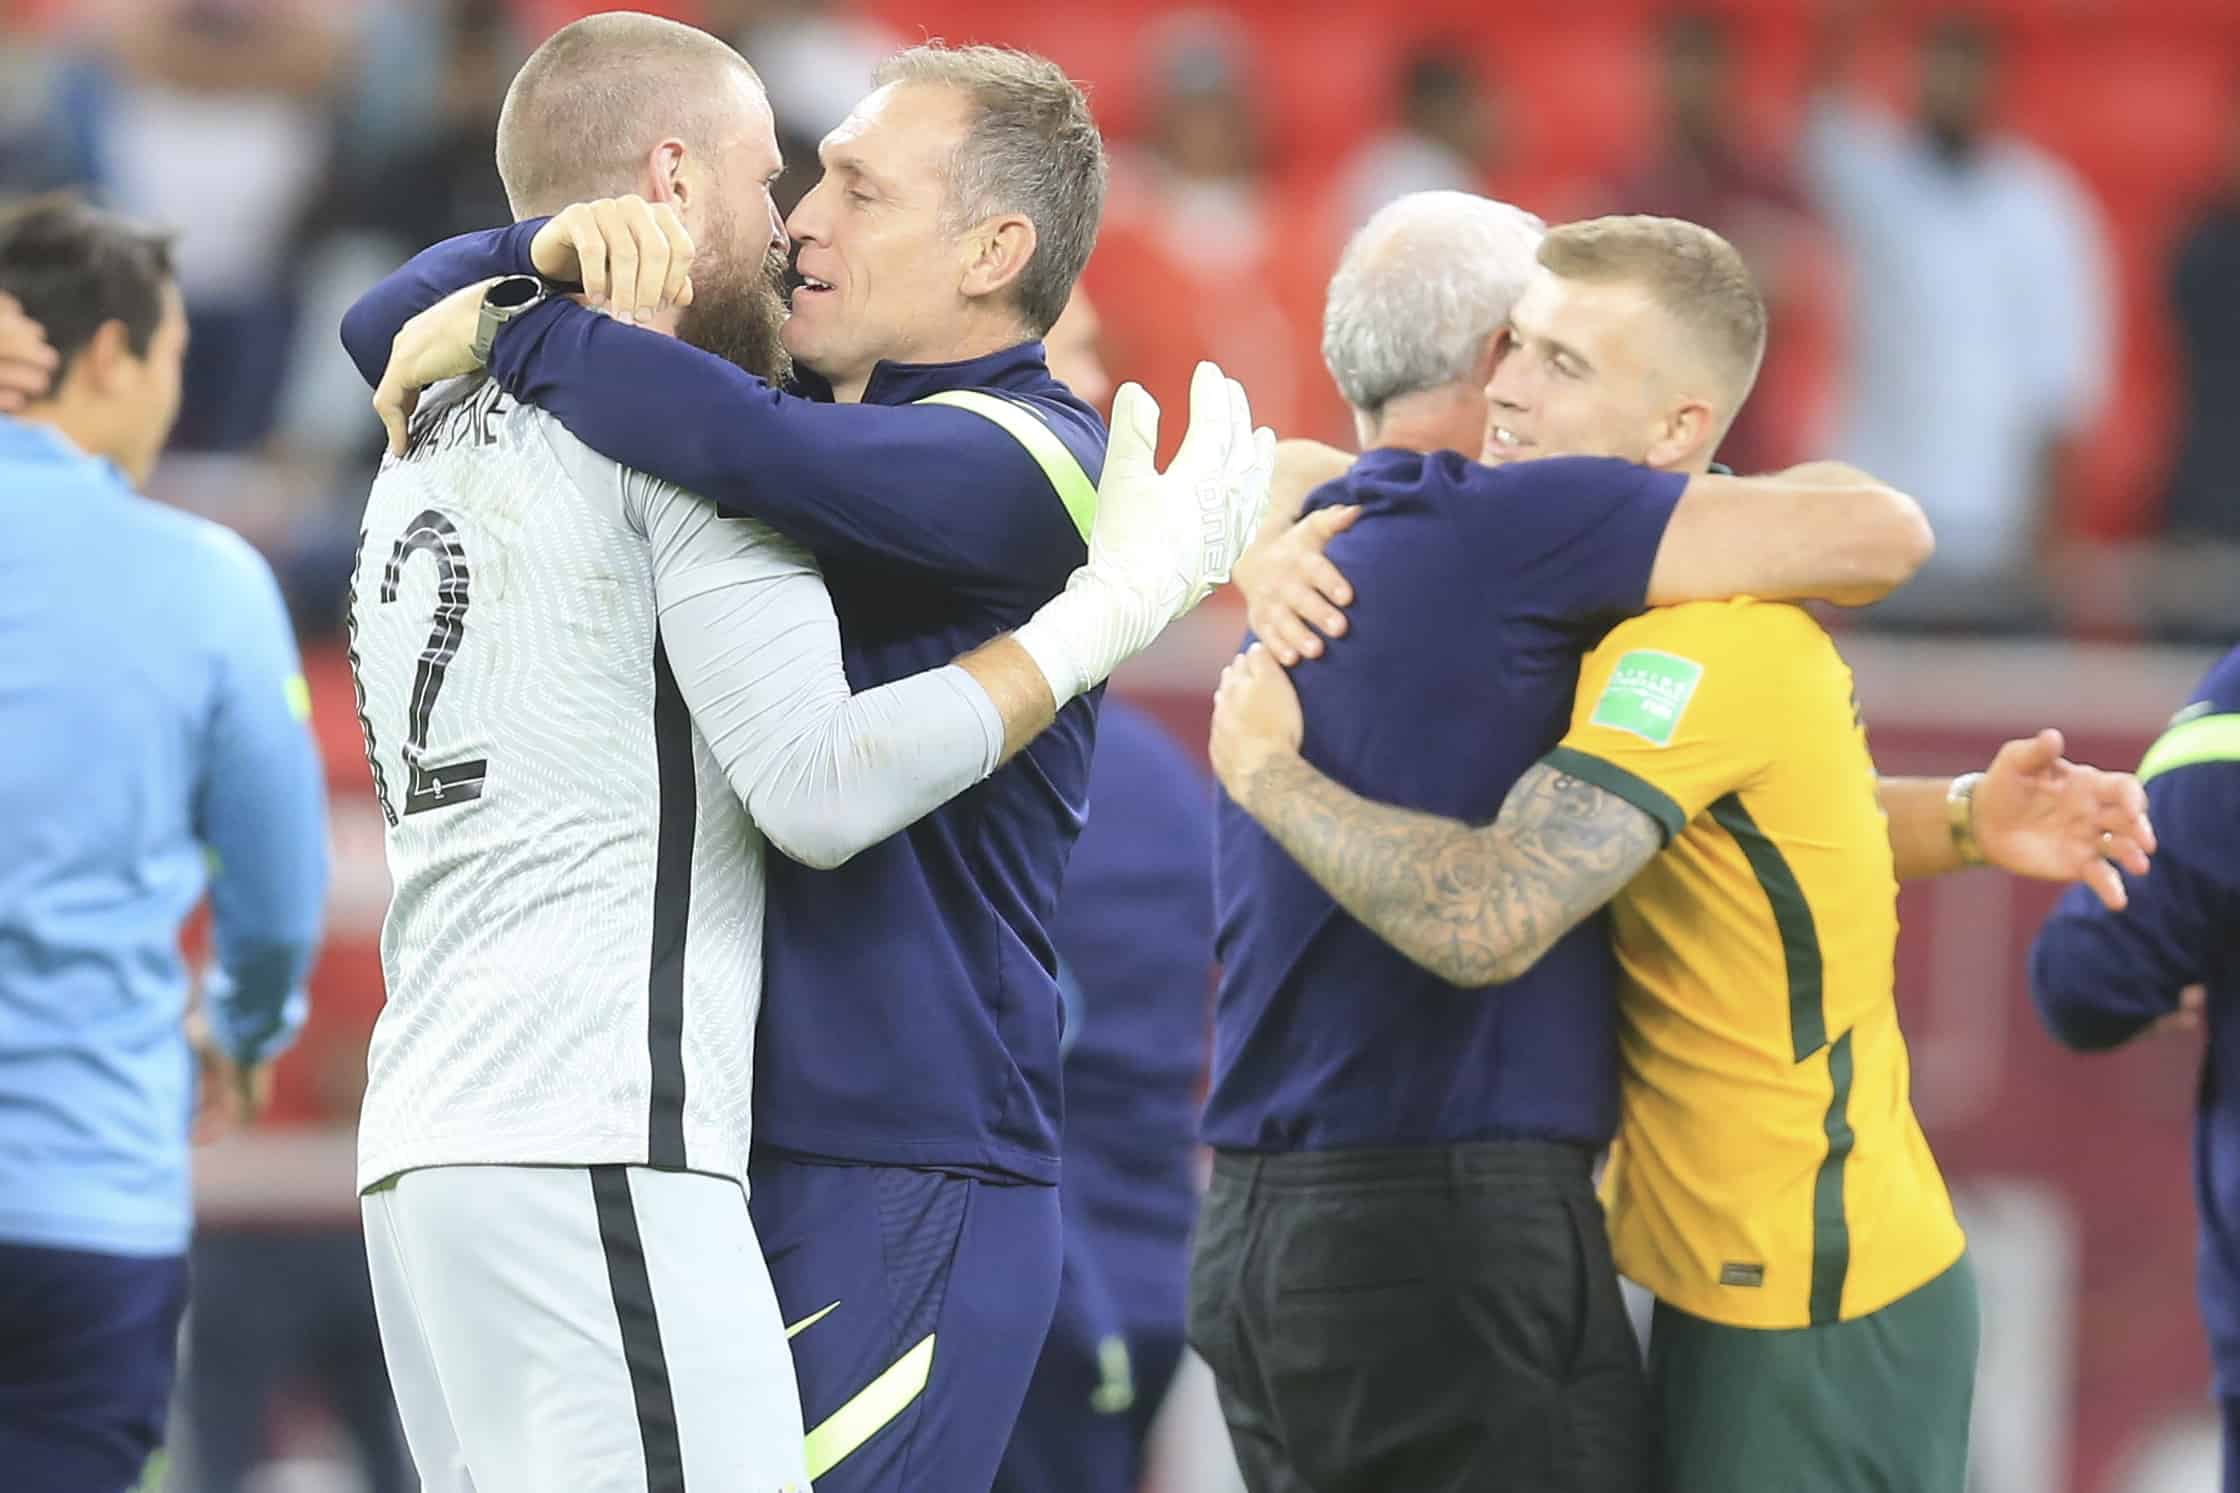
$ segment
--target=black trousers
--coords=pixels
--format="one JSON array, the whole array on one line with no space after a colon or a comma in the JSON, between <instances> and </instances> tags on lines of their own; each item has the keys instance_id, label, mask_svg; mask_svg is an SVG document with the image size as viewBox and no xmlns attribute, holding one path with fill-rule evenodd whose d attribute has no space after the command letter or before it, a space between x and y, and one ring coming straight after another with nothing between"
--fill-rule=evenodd
<instances>
[{"instance_id":1,"label":"black trousers","mask_svg":"<svg viewBox=\"0 0 2240 1493\"><path fill-rule=\"evenodd\" d=\"M1586 1148L1521 1140L1418 1149L1219 1156L1196 1236L1190 1283L1188 1339L1213 1370L1239 1462L1252 1493L1642 1493L1653 1475L1652 1421L1639 1349L1624 1310Z\"/></svg>"}]
</instances>

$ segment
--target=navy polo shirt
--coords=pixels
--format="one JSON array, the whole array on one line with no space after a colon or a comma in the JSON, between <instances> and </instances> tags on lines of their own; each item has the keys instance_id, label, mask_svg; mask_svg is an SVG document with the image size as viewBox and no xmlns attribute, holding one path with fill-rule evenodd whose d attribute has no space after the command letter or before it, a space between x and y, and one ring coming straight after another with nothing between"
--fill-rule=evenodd
<instances>
[{"instance_id":1,"label":"navy polo shirt","mask_svg":"<svg viewBox=\"0 0 2240 1493\"><path fill-rule=\"evenodd\" d=\"M1687 478L1601 458L1559 458L1491 468L1460 456L1377 449L1309 498L1306 509L1359 503L1364 513L1328 550L1357 593L1346 635L1292 671L1305 707L1307 761L1367 798L1476 822L1491 822L1512 784L1561 738L1570 716L1581 657L1613 622L1642 609L1654 557ZM1204 1138L1225 1150L1282 1151L1429 1145L1526 1136L1605 1144L1616 1123L1615 966L1603 913L1584 921L1515 982L1462 992L1410 962L1336 905L1279 846L1224 795L1217 824L1218 955L1223 965Z\"/></svg>"}]
</instances>

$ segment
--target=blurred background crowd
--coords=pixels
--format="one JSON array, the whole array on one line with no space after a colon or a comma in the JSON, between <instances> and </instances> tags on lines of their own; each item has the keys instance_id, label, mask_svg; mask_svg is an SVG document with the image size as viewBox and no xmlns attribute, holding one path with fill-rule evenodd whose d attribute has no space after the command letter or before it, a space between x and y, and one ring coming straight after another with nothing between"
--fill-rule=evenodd
<instances>
[{"instance_id":1,"label":"blurred background crowd","mask_svg":"<svg viewBox=\"0 0 2240 1493\"><path fill-rule=\"evenodd\" d=\"M1495 9L1449 0L1393 8L1342 0L1254 0L1227 8L992 0L670 0L662 9L735 39L767 78L802 190L819 136L843 117L880 54L921 35L999 40L1050 53L1088 83L1121 165L1089 286L1103 313L1108 360L1120 374L1171 392L1200 355L1233 368L1284 433L1351 439L1318 355L1321 289L1346 232L1393 195L1439 185L1490 191L1555 221L1619 209L1684 215L1722 230L1750 257L1775 305L1775 336L1761 389L1726 453L1744 471L1829 452L1857 460L1923 499L1941 536L1931 572L1875 619L1888 625L2187 638L2231 636L2240 503L2220 479L2240 453L2240 427L2217 416L2240 396L2240 114L2233 83L2240 11L2227 0L1992 0L1973 9L1746 0L1687 10L1655 0L1536 0ZM0 191L81 184L130 214L179 226L196 343L166 494L238 524L279 561L304 629L332 631L373 441L332 334L337 311L374 271L435 238L506 219L489 146L504 83L529 46L584 7L569 0L9 0L0 7Z\"/></svg>"},{"instance_id":2,"label":"blurred background crowd","mask_svg":"<svg viewBox=\"0 0 2240 1493\"><path fill-rule=\"evenodd\" d=\"M2042 723L2068 726L2080 754L2127 767L2199 670L2196 649L2240 638L2240 13L2237 0L1974 0L1974 4L1620 0L1246 0L1220 7L1147 0L643 0L734 40L767 81L791 163L785 201L814 181L815 141L847 113L882 54L928 35L1033 48L1085 81L1116 155L1112 203L1085 285L1099 309L1105 366L1177 405L1194 360L1219 359L1281 433L1353 442L1319 355L1321 291L1348 231L1397 194L1440 186L1488 192L1557 221L1616 210L1684 215L1725 232L1759 273L1775 315L1767 369L1723 456L1743 472L1822 455L1850 458L1922 499L1940 535L1935 561L1906 593L1852 620L1847 639L1886 769L1970 766L1988 743ZM0 0L0 195L72 185L133 216L175 228L193 329L182 418L153 492L239 528L274 561L305 639L334 786L337 881L312 1035L286 1065L276 1125L207 1155L177 1489L407 1488L364 1285L347 1139L380 982L375 940L387 885L336 633L380 429L335 336L341 310L379 275L434 239L507 220L490 144L506 80L544 34L596 6L568 0ZM2056 1054L2025 1017L2015 969L2043 897L1972 877L1907 896L1906 989L1925 1121L1967 1198L1988 1300L1981 1487L2005 1493L2186 1490L2207 1408L2205 1362L2192 1316L2183 1144L2192 1054L2149 1051L2090 1066ZM1200 744L1211 663L1235 644L1232 610L1121 681Z\"/></svg>"}]
</instances>

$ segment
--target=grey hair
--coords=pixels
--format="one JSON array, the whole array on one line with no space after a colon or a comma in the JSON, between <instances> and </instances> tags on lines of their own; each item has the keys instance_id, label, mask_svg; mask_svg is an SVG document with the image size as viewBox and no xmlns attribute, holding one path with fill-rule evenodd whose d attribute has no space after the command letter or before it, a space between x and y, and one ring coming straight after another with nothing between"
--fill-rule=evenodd
<instances>
[{"instance_id":1,"label":"grey hair","mask_svg":"<svg viewBox=\"0 0 2240 1493\"><path fill-rule=\"evenodd\" d=\"M517 218L552 213L571 203L634 192L648 151L672 133L705 150L732 137L740 122L729 98L708 86L728 73L761 89L760 79L744 58L720 39L688 25L633 12L595 14L559 29L531 54L509 86L497 126L496 157L501 180Z\"/></svg>"},{"instance_id":2,"label":"grey hair","mask_svg":"<svg viewBox=\"0 0 2240 1493\"><path fill-rule=\"evenodd\" d=\"M1029 53L982 45L953 48L931 41L890 57L874 74L874 85L921 84L957 88L971 99L972 121L950 160L944 216L946 230L956 234L1001 213L1023 214L1035 228L1036 247L1014 286L1020 314L1034 336L1047 332L1060 316L1093 249L1101 221L1109 171L1105 147L1082 88L1051 61Z\"/></svg>"},{"instance_id":3,"label":"grey hair","mask_svg":"<svg viewBox=\"0 0 2240 1493\"><path fill-rule=\"evenodd\" d=\"M1488 337L1501 328L1534 272L1544 226L1539 218L1514 206L1473 194L1445 190L1410 193L1381 208L1350 239L1328 289L1322 345L1324 360L1348 405L1372 418L1397 397L1457 382L1470 375Z\"/></svg>"}]
</instances>

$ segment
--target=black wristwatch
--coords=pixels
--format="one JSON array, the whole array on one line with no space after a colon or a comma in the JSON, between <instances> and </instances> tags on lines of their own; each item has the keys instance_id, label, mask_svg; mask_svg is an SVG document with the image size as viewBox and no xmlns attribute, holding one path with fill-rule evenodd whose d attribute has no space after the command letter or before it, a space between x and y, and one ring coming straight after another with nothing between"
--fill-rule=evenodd
<instances>
[{"instance_id":1,"label":"black wristwatch","mask_svg":"<svg viewBox=\"0 0 2240 1493\"><path fill-rule=\"evenodd\" d=\"M472 344L472 352L477 364L486 367L495 337L502 326L543 302L547 294L544 283L537 276L513 275L494 281L485 291L481 305L477 328Z\"/></svg>"}]
</instances>

